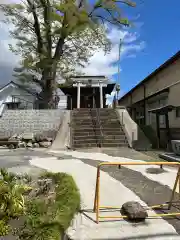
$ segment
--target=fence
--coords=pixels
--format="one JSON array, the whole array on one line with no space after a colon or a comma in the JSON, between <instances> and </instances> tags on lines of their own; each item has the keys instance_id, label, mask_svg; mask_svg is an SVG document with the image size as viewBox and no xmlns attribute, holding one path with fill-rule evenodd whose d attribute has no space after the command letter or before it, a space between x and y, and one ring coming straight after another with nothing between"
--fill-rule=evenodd
<instances>
[{"instance_id":1,"label":"fence","mask_svg":"<svg viewBox=\"0 0 180 240\"><path fill-rule=\"evenodd\" d=\"M43 107L45 104L45 100L42 99L32 95L13 95L7 99L4 103L5 106L6 104L7 109L11 110L24 109L24 110L31 109L40 109L45 107ZM67 96L66 96L62 94L54 95L53 94L52 102L49 103L49 105L48 109L54 109L61 108L66 109L67 107Z\"/></svg>"},{"instance_id":2,"label":"fence","mask_svg":"<svg viewBox=\"0 0 180 240\"><path fill-rule=\"evenodd\" d=\"M180 192L180 163L176 162L105 162L99 164L97 170L96 186L94 204L94 211L96 214L96 223L99 223L99 219L118 219L127 218L127 216L100 216L100 212L101 210L110 209L114 210L116 209L120 210L120 207L114 206L100 206L100 173L101 167L106 166L112 166L131 165L158 165L162 166L163 165L178 166L177 176L176 177L172 193L171 197L169 202L162 204L149 207L151 209L157 209L158 207L158 210L164 206L168 206L168 210L171 208L173 201L176 189L178 185L178 181L179 183L179 194ZM178 213L169 213L155 214L152 216L147 216L150 217L157 217L180 216L180 212L176 212Z\"/></svg>"}]
</instances>

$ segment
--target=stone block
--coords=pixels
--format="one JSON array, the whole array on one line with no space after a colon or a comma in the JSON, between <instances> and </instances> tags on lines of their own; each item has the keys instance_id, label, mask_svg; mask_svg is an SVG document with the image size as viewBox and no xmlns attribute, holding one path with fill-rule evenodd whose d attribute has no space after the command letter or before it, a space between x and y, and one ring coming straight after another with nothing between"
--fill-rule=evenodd
<instances>
[{"instance_id":1,"label":"stone block","mask_svg":"<svg viewBox=\"0 0 180 240\"><path fill-rule=\"evenodd\" d=\"M45 148L47 148L51 146L51 142L45 141L43 142L39 142L39 146Z\"/></svg>"},{"instance_id":2,"label":"stone block","mask_svg":"<svg viewBox=\"0 0 180 240\"><path fill-rule=\"evenodd\" d=\"M25 140L26 141L32 140L32 134L42 134L47 138L45 139L50 138L54 139L61 123L62 118L65 112L59 109L55 109L57 110L6 110L3 115L0 119L0 139L9 138L14 135L24 134L26 135Z\"/></svg>"},{"instance_id":3,"label":"stone block","mask_svg":"<svg viewBox=\"0 0 180 240\"><path fill-rule=\"evenodd\" d=\"M137 202L133 201L128 201L130 202L127 202L122 205L122 209L121 210L123 215L126 215L128 218L128 220L134 221L138 220L136 221L144 221L148 216L147 212L141 204Z\"/></svg>"}]
</instances>

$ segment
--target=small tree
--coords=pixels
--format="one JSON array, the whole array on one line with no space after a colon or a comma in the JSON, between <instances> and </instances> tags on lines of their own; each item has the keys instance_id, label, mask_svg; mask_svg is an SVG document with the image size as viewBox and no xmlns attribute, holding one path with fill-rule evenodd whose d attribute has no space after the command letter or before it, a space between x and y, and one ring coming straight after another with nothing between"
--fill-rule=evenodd
<instances>
[{"instance_id":1,"label":"small tree","mask_svg":"<svg viewBox=\"0 0 180 240\"><path fill-rule=\"evenodd\" d=\"M120 0L98 0L93 4L88 3L87 1L81 0L78 2L74 0L25 0L18 4L1 4L0 8L4 13L7 18L6 22L13 24L13 30L11 31L11 35L16 41L15 46L10 45L10 49L17 54L20 54L22 59L21 68L18 74L21 78L23 73L26 80L26 70L31 70L31 76L39 73L42 78L31 77L27 78L41 87L44 104L44 108L48 108L52 101L53 93L56 88L56 75L59 69L63 76L67 76L67 71L73 72L78 64L79 65L83 66L96 49L103 47L105 51L109 50L110 43L107 41L105 24L112 24L117 26L130 25L127 19L122 17L120 5L123 4L132 7L136 5L129 0L118 1Z\"/></svg>"}]
</instances>

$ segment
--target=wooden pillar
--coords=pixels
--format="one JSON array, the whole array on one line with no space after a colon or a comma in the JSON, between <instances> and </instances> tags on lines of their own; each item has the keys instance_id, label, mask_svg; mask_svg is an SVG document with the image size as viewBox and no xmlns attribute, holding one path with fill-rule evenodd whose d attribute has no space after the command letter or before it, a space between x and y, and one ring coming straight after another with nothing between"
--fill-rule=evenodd
<instances>
[{"instance_id":1,"label":"wooden pillar","mask_svg":"<svg viewBox=\"0 0 180 240\"><path fill-rule=\"evenodd\" d=\"M146 88L144 84L144 105L143 103L144 107L143 105L144 109L144 125L146 125Z\"/></svg>"},{"instance_id":2,"label":"wooden pillar","mask_svg":"<svg viewBox=\"0 0 180 240\"><path fill-rule=\"evenodd\" d=\"M160 146L160 132L159 119L159 115L160 114L156 113L156 126L158 141L158 149Z\"/></svg>"},{"instance_id":3,"label":"wooden pillar","mask_svg":"<svg viewBox=\"0 0 180 240\"><path fill-rule=\"evenodd\" d=\"M101 81L99 86L100 92L100 108L103 108L103 87Z\"/></svg>"},{"instance_id":4,"label":"wooden pillar","mask_svg":"<svg viewBox=\"0 0 180 240\"><path fill-rule=\"evenodd\" d=\"M172 149L171 144L171 136L169 124L169 117L168 113L165 113L165 121L167 134L167 138L168 144L167 143L168 147L167 145L169 151L173 150Z\"/></svg>"},{"instance_id":5,"label":"wooden pillar","mask_svg":"<svg viewBox=\"0 0 180 240\"><path fill-rule=\"evenodd\" d=\"M77 108L80 108L80 100L81 96L80 89L80 82L78 82L77 87Z\"/></svg>"},{"instance_id":6,"label":"wooden pillar","mask_svg":"<svg viewBox=\"0 0 180 240\"><path fill-rule=\"evenodd\" d=\"M133 114L132 103L133 105L132 96L132 92L130 95L130 112L131 118L133 118Z\"/></svg>"}]
</instances>

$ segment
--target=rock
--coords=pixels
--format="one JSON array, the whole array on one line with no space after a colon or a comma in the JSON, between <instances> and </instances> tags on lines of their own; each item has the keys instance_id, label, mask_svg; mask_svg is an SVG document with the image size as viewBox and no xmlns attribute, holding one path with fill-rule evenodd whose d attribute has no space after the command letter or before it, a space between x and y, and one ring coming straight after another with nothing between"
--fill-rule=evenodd
<instances>
[{"instance_id":1,"label":"rock","mask_svg":"<svg viewBox=\"0 0 180 240\"><path fill-rule=\"evenodd\" d=\"M40 148L39 143L34 143L33 146L35 148L39 148L39 146Z\"/></svg>"},{"instance_id":2,"label":"rock","mask_svg":"<svg viewBox=\"0 0 180 240\"><path fill-rule=\"evenodd\" d=\"M34 190L30 191L29 196L32 197L36 197L40 194L40 190L36 188L37 189L32 189Z\"/></svg>"},{"instance_id":3,"label":"rock","mask_svg":"<svg viewBox=\"0 0 180 240\"><path fill-rule=\"evenodd\" d=\"M36 142L40 142L47 141L46 137L44 137L44 136L40 134L36 134L35 136L35 140Z\"/></svg>"},{"instance_id":4,"label":"rock","mask_svg":"<svg viewBox=\"0 0 180 240\"><path fill-rule=\"evenodd\" d=\"M7 146L9 147L7 148L11 149L15 149L15 145L13 144L11 144Z\"/></svg>"},{"instance_id":5,"label":"rock","mask_svg":"<svg viewBox=\"0 0 180 240\"><path fill-rule=\"evenodd\" d=\"M21 141L19 141L18 144L18 148L25 148L26 147L26 143Z\"/></svg>"},{"instance_id":6,"label":"rock","mask_svg":"<svg viewBox=\"0 0 180 240\"><path fill-rule=\"evenodd\" d=\"M52 142L53 140L53 138L51 137L47 137L47 135L40 134L36 134L35 137L35 141L38 142Z\"/></svg>"},{"instance_id":7,"label":"rock","mask_svg":"<svg viewBox=\"0 0 180 240\"><path fill-rule=\"evenodd\" d=\"M47 148L51 146L51 142L45 141L43 142L39 142L40 147L42 147Z\"/></svg>"},{"instance_id":8,"label":"rock","mask_svg":"<svg viewBox=\"0 0 180 240\"><path fill-rule=\"evenodd\" d=\"M133 220L144 221L148 216L147 212L140 203L134 201L131 201L127 202L122 205L122 210L121 208L122 214L127 215L127 216L129 220Z\"/></svg>"},{"instance_id":9,"label":"rock","mask_svg":"<svg viewBox=\"0 0 180 240\"><path fill-rule=\"evenodd\" d=\"M26 141L30 140L33 141L34 139L34 134L32 133L23 133L22 135L22 139Z\"/></svg>"},{"instance_id":10,"label":"rock","mask_svg":"<svg viewBox=\"0 0 180 240\"><path fill-rule=\"evenodd\" d=\"M48 192L51 188L53 184L52 179L39 179L37 183L38 183L40 190L41 193Z\"/></svg>"},{"instance_id":11,"label":"rock","mask_svg":"<svg viewBox=\"0 0 180 240\"><path fill-rule=\"evenodd\" d=\"M15 134L13 135L8 139L11 140L18 139L18 134Z\"/></svg>"},{"instance_id":12,"label":"rock","mask_svg":"<svg viewBox=\"0 0 180 240\"><path fill-rule=\"evenodd\" d=\"M32 142L28 142L26 146L26 147L30 148L34 147L33 146Z\"/></svg>"},{"instance_id":13,"label":"rock","mask_svg":"<svg viewBox=\"0 0 180 240\"><path fill-rule=\"evenodd\" d=\"M47 140L47 141L52 143L53 141L53 139L48 137Z\"/></svg>"}]
</instances>

